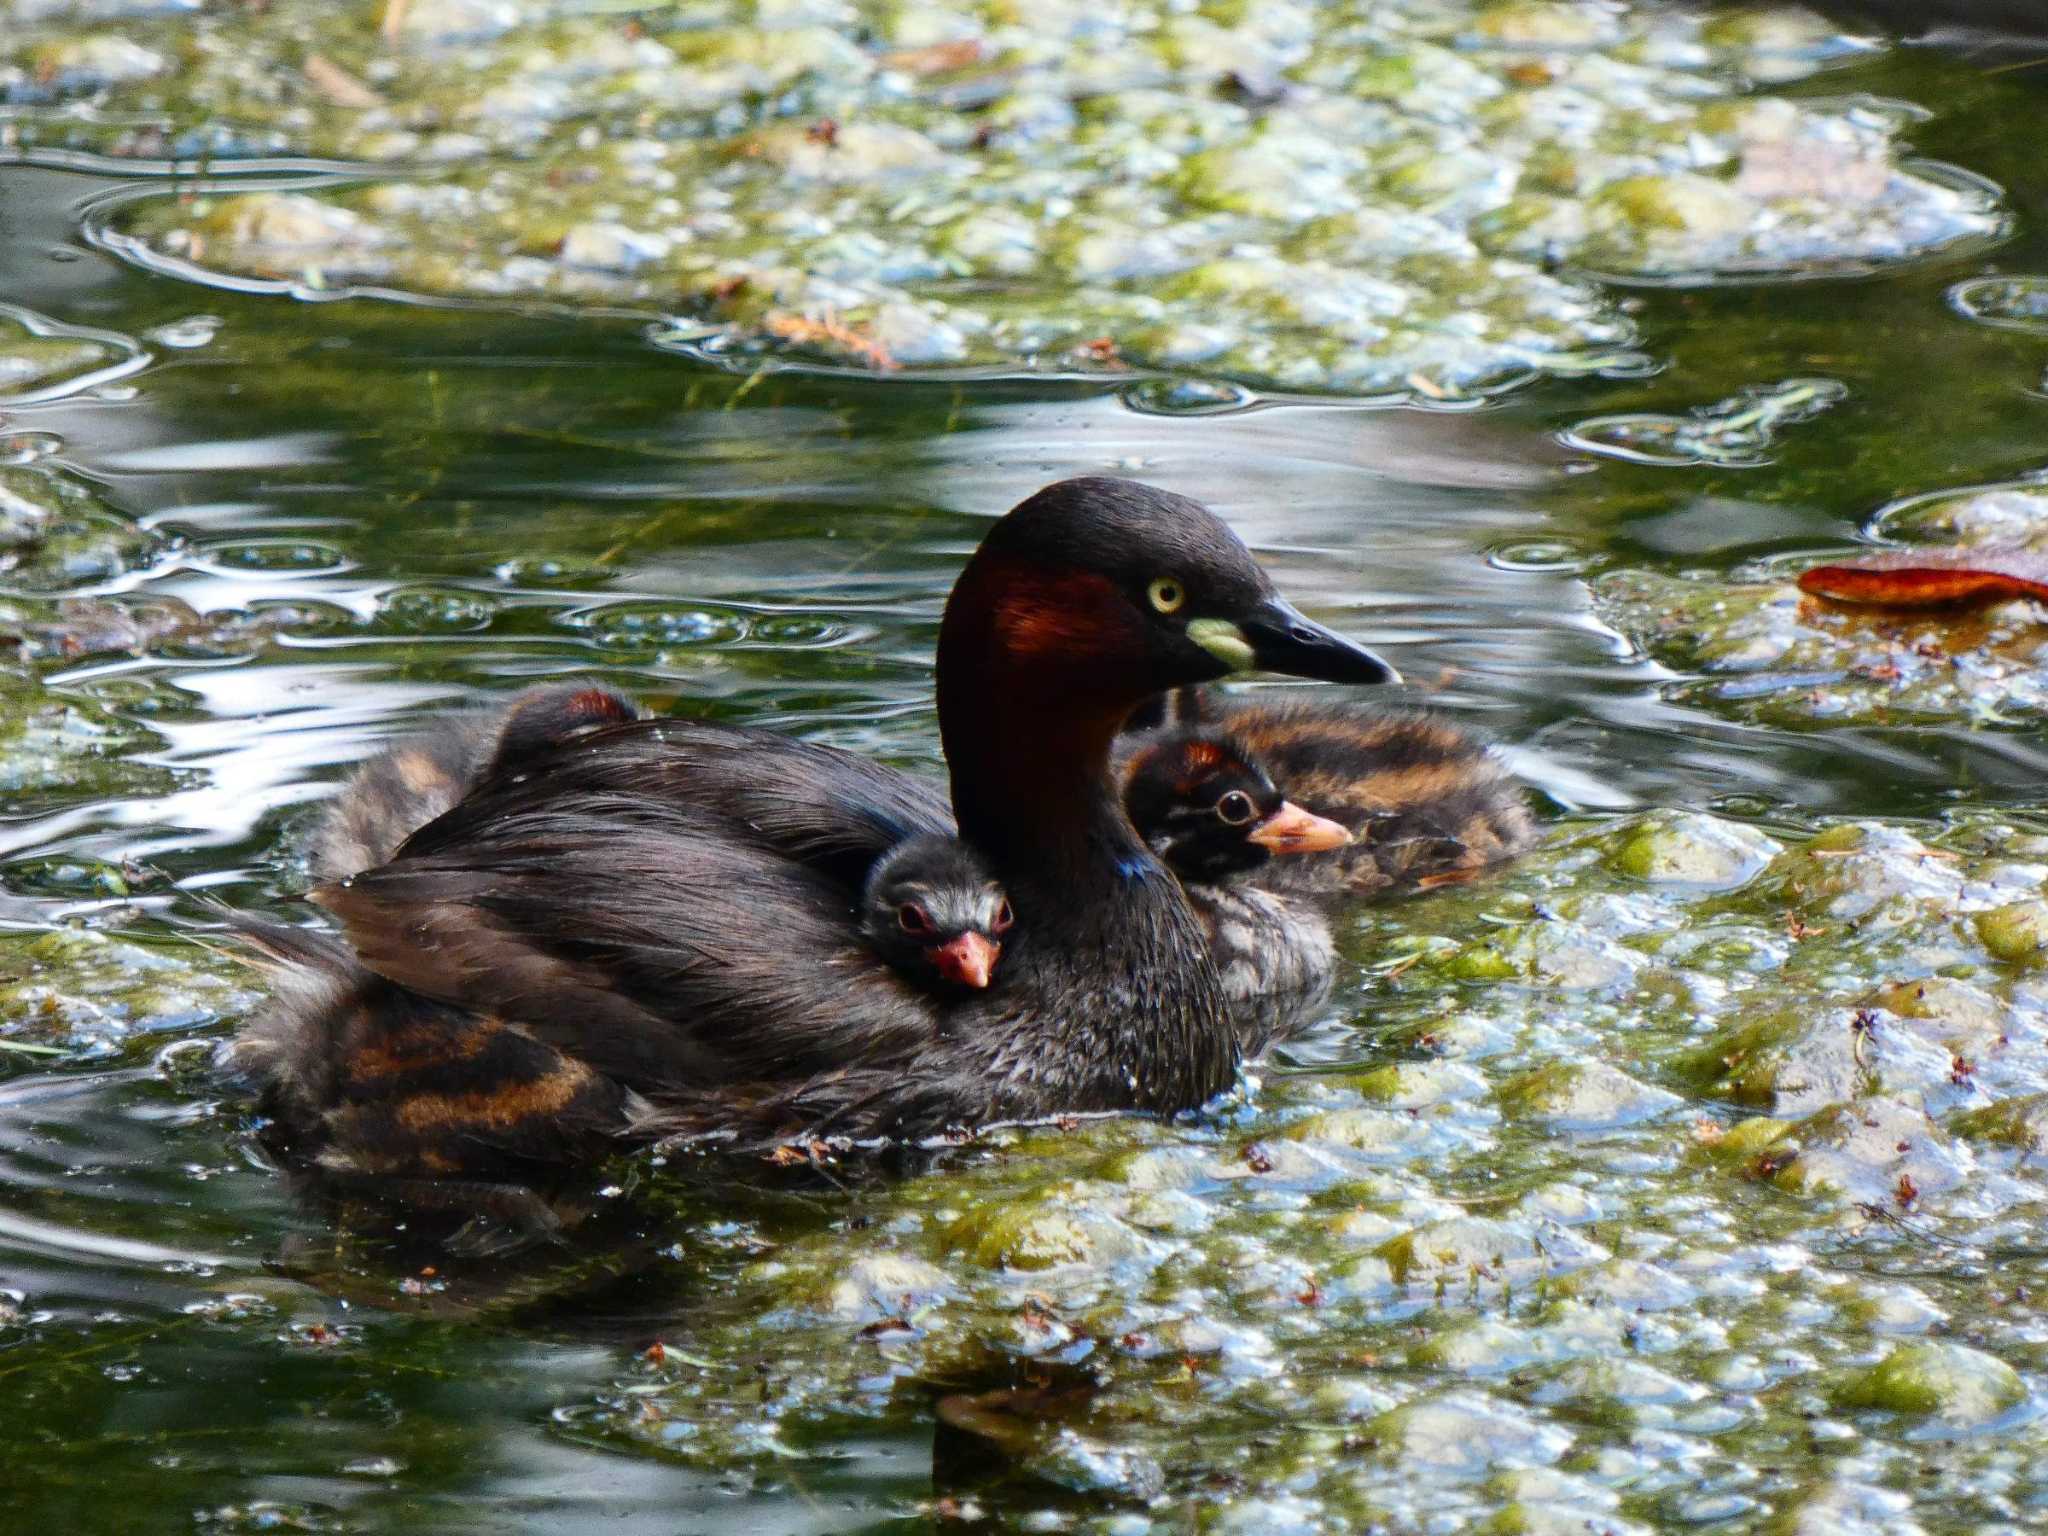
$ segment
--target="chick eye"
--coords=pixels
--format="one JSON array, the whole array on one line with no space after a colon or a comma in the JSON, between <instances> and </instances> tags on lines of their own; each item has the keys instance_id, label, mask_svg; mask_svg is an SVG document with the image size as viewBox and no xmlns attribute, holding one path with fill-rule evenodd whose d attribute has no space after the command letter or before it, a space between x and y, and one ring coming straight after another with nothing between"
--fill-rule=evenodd
<instances>
[{"instance_id":1,"label":"chick eye","mask_svg":"<svg viewBox=\"0 0 2048 1536\"><path fill-rule=\"evenodd\" d=\"M1000 934L1005 932L1014 925L1014 915L1010 903L1005 899L1000 904L994 917L992 926L995 933Z\"/></svg>"},{"instance_id":2,"label":"chick eye","mask_svg":"<svg viewBox=\"0 0 2048 1536\"><path fill-rule=\"evenodd\" d=\"M1182 584L1175 579L1162 577L1152 581L1148 588L1148 598L1155 610L1162 614L1170 614L1180 609L1186 601L1186 591Z\"/></svg>"},{"instance_id":3,"label":"chick eye","mask_svg":"<svg viewBox=\"0 0 2048 1536\"><path fill-rule=\"evenodd\" d=\"M1256 814L1256 807L1248 795L1240 791L1232 791L1221 797L1216 806L1217 815L1226 825L1237 826L1244 825L1253 820Z\"/></svg>"},{"instance_id":4,"label":"chick eye","mask_svg":"<svg viewBox=\"0 0 2048 1536\"><path fill-rule=\"evenodd\" d=\"M917 903L904 903L898 909L897 917L900 927L907 933L915 935L930 935L934 930L934 926L925 911Z\"/></svg>"}]
</instances>

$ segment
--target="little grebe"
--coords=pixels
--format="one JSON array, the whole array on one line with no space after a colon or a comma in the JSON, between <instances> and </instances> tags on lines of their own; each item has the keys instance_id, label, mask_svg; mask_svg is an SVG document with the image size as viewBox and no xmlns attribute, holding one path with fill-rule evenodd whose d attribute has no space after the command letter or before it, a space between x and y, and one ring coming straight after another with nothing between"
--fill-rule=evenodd
<instances>
[{"instance_id":1,"label":"little grebe","mask_svg":"<svg viewBox=\"0 0 2048 1536\"><path fill-rule=\"evenodd\" d=\"M500 709L478 709L438 721L368 759L330 801L311 841L311 872L322 882L346 877L387 861L410 836L499 772L516 771L525 758L601 726L646 718L639 705L615 690L593 683L559 683L525 689ZM850 875L864 862L861 927L877 953L904 976L929 987L985 988L1001 950L1000 936L1012 923L1007 898L974 851L955 837L934 785L930 818L945 823L947 832L913 830L922 822L878 819L860 830L873 846L848 841L843 864ZM776 791L756 782L730 810L744 816Z\"/></svg>"},{"instance_id":2,"label":"little grebe","mask_svg":"<svg viewBox=\"0 0 2048 1536\"><path fill-rule=\"evenodd\" d=\"M437 722L367 761L331 801L313 840L315 875L326 880L358 872L388 858L412 833L455 804L492 773L517 770L522 759L601 726L645 717L633 700L600 684L544 684L518 694L500 711L474 711ZM1209 918L1204 888L1261 865L1271 856L1326 851L1349 841L1343 826L1283 801L1268 775L1220 733L1197 729L1154 733L1124 759L1124 805L1141 837L1188 888L1199 913ZM863 884L859 922L872 949L902 976L935 991L988 987L1013 918L1007 896L978 855L955 835L917 831L892 848L878 848Z\"/></svg>"},{"instance_id":3,"label":"little grebe","mask_svg":"<svg viewBox=\"0 0 2048 1536\"><path fill-rule=\"evenodd\" d=\"M1125 809L1139 835L1184 882L1217 883L1264 864L1270 857L1324 852L1347 845L1351 836L1345 826L1286 801L1263 766L1231 738L1221 732L1197 728L1148 733L1122 743Z\"/></svg>"},{"instance_id":4,"label":"little grebe","mask_svg":"<svg viewBox=\"0 0 2048 1536\"><path fill-rule=\"evenodd\" d=\"M1269 851L1254 843L1239 845L1237 867L1263 889L1336 896L1431 886L1469 878L1487 866L1518 856L1534 843L1537 830L1518 784L1482 743L1441 718L1420 712L1376 711L1339 704L1225 700L1191 688L1178 690L1150 715L1151 730L1136 740L1163 754L1179 739L1223 739L1234 752L1260 766L1289 800L1342 824L1351 834L1350 844L1313 857L1269 862ZM1231 855L1220 836L1211 836L1210 855L1226 861Z\"/></svg>"},{"instance_id":5,"label":"little grebe","mask_svg":"<svg viewBox=\"0 0 2048 1536\"><path fill-rule=\"evenodd\" d=\"M1215 883L1274 855L1327 851L1349 841L1345 828L1284 801L1260 768L1204 733L1177 733L1169 743L1133 758L1125 772L1124 806L1140 836L1179 879L1212 940L1212 952L1233 1001L1281 990L1289 962L1269 953L1248 970L1234 954L1215 952L1220 930ZM867 882L862 901L861 925L873 949L899 973L932 989L987 987L1014 919L1007 895L972 848L958 838L928 833L915 836L879 858ZM1237 925L1228 932L1263 949L1284 949L1301 941L1283 922L1265 932ZM1233 976L1257 976L1260 982L1232 986ZM1320 920L1302 913L1300 922L1321 929Z\"/></svg>"},{"instance_id":6,"label":"little grebe","mask_svg":"<svg viewBox=\"0 0 2048 1536\"><path fill-rule=\"evenodd\" d=\"M1203 924L1225 993L1234 1000L1292 998L1297 1013L1320 1002L1334 982L1337 955L1328 920L1316 899L1260 889L1244 877L1277 856L1324 855L1349 843L1345 827L1285 800L1261 764L1220 732L1184 727L1127 737L1119 743L1126 809L1141 837L1182 878L1187 895ZM1255 1017L1244 1042L1249 1051L1262 1045L1268 1022Z\"/></svg>"},{"instance_id":7,"label":"little grebe","mask_svg":"<svg viewBox=\"0 0 2048 1536\"><path fill-rule=\"evenodd\" d=\"M368 759L329 804L311 843L309 862L316 881L339 880L389 861L407 837L461 800L478 782L529 755L596 728L640 718L640 709L621 693L594 683L543 684L523 691L503 710L479 710L451 716Z\"/></svg>"},{"instance_id":8,"label":"little grebe","mask_svg":"<svg viewBox=\"0 0 2048 1536\"><path fill-rule=\"evenodd\" d=\"M861 902L861 929L874 951L899 974L932 990L987 988L1014 918L1007 895L974 850L956 837L927 833L912 837L878 859L867 880Z\"/></svg>"},{"instance_id":9,"label":"little grebe","mask_svg":"<svg viewBox=\"0 0 2048 1536\"><path fill-rule=\"evenodd\" d=\"M270 1110L300 1151L327 1169L382 1178L517 1178L536 1143L563 1157L579 1128L591 1153L622 1132L756 1147L796 1138L920 1138L978 1125L1063 1112L1188 1109L1232 1083L1248 1021L1224 990L1196 912L1123 815L1110 765L1119 726L1150 695L1254 666L1347 684L1388 681L1391 668L1285 606L1234 534L1195 502L1131 482L1084 478L1047 487L991 527L948 598L938 646L938 712L960 833L1008 893L1018 916L996 986L944 1004L898 978L864 943L854 909L875 846L948 829L930 786L885 765L760 730L674 721L623 721L530 753L413 835L391 861L313 892L342 921L350 948L307 943L275 1008L243 1032L234 1059L265 1084ZM455 1066L498 1049L520 1056L509 1088L463 1088Z\"/></svg>"}]
</instances>

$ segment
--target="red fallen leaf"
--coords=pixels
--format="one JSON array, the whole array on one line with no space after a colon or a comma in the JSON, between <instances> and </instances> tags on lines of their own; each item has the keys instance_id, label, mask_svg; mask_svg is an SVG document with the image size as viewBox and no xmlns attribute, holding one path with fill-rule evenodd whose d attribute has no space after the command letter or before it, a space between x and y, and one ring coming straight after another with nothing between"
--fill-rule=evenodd
<instances>
[{"instance_id":1,"label":"red fallen leaf","mask_svg":"<svg viewBox=\"0 0 2048 1536\"><path fill-rule=\"evenodd\" d=\"M1907 607L1985 605L2024 597L2048 602L2048 556L2018 548L1938 549L1875 553L1809 569L1798 577L1801 591L1843 602L1867 605Z\"/></svg>"}]
</instances>

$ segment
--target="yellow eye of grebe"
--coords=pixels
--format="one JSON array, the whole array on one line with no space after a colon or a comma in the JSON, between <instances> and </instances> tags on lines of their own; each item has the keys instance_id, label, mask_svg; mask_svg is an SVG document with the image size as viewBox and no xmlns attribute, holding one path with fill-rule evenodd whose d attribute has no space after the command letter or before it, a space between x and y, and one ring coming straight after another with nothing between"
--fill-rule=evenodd
<instances>
[{"instance_id":1,"label":"yellow eye of grebe","mask_svg":"<svg viewBox=\"0 0 2048 1536\"><path fill-rule=\"evenodd\" d=\"M1183 606L1186 596L1184 587L1177 581L1171 578L1157 578L1148 587L1148 597L1155 610L1162 614L1171 614Z\"/></svg>"}]
</instances>

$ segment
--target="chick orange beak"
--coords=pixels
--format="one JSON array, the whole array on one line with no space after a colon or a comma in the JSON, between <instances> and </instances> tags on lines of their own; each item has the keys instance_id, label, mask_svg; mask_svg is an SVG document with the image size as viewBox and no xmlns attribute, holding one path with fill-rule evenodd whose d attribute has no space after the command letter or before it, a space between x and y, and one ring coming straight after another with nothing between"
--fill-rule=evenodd
<instances>
[{"instance_id":1,"label":"chick orange beak","mask_svg":"<svg viewBox=\"0 0 2048 1536\"><path fill-rule=\"evenodd\" d=\"M993 969L1001 953L1001 945L979 933L970 930L940 945L932 946L928 951L932 963L941 976L957 984L979 990L989 985Z\"/></svg>"},{"instance_id":2,"label":"chick orange beak","mask_svg":"<svg viewBox=\"0 0 2048 1536\"><path fill-rule=\"evenodd\" d=\"M1278 810L1258 824L1247 834L1250 840L1264 847L1277 856L1325 851L1346 845L1351 839L1347 829L1335 821L1318 816L1291 802L1283 802Z\"/></svg>"}]
</instances>

